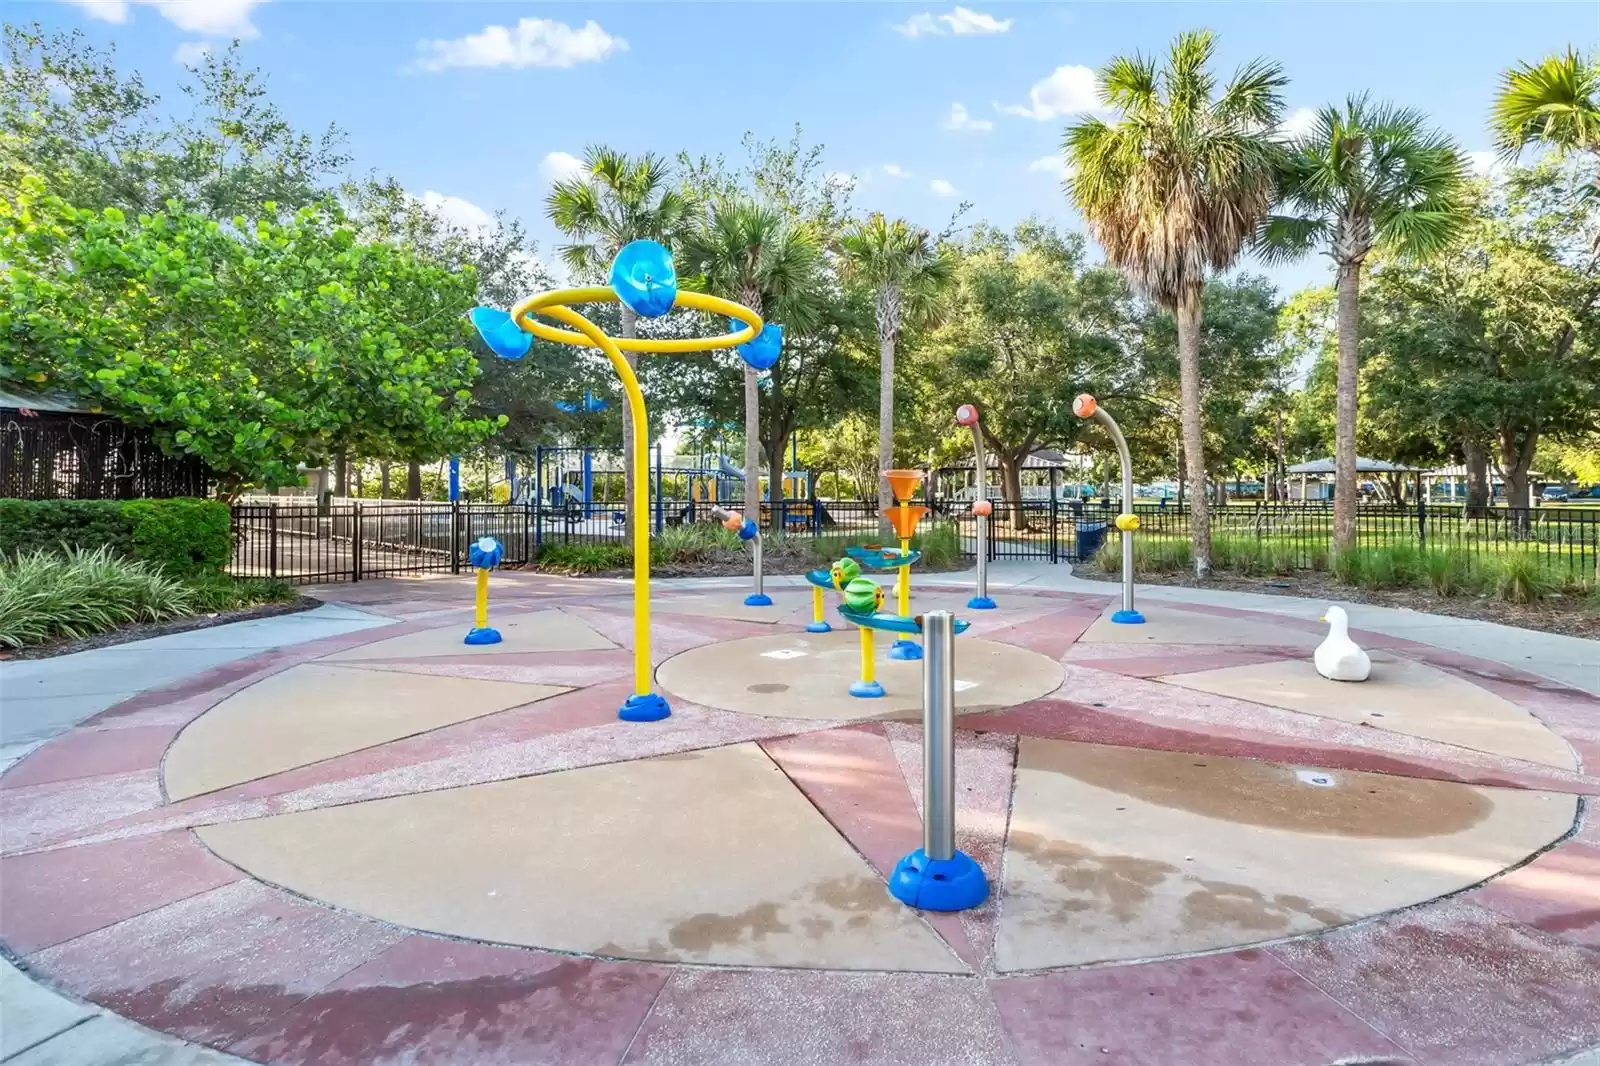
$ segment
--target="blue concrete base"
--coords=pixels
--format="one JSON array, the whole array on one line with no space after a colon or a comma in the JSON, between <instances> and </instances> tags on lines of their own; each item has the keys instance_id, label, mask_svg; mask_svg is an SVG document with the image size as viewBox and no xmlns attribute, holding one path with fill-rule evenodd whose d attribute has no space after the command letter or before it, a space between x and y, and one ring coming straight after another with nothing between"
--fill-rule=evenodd
<instances>
[{"instance_id":1,"label":"blue concrete base","mask_svg":"<svg viewBox=\"0 0 1600 1066\"><path fill-rule=\"evenodd\" d=\"M825 621L811 623L806 626L805 631L811 633L827 633L832 631L832 627Z\"/></svg>"},{"instance_id":2,"label":"blue concrete base","mask_svg":"<svg viewBox=\"0 0 1600 1066\"><path fill-rule=\"evenodd\" d=\"M885 696L885 691L880 683L875 681L865 682L859 680L852 683L849 689L849 695L860 698L879 698Z\"/></svg>"},{"instance_id":3,"label":"blue concrete base","mask_svg":"<svg viewBox=\"0 0 1600 1066\"><path fill-rule=\"evenodd\" d=\"M760 594L750 594L743 601L745 606L759 607L772 606L773 602L769 596L761 592Z\"/></svg>"},{"instance_id":4,"label":"blue concrete base","mask_svg":"<svg viewBox=\"0 0 1600 1066\"><path fill-rule=\"evenodd\" d=\"M989 892L986 879L981 869L973 859L958 849L949 860L933 860L920 848L906 856L896 865L888 881L889 891L895 898L909 906L925 910L949 912L973 908L984 902Z\"/></svg>"},{"instance_id":5,"label":"blue concrete base","mask_svg":"<svg viewBox=\"0 0 1600 1066\"><path fill-rule=\"evenodd\" d=\"M997 605L992 598L985 596L975 596L968 601L967 608L977 610L989 610L996 609Z\"/></svg>"},{"instance_id":6,"label":"blue concrete base","mask_svg":"<svg viewBox=\"0 0 1600 1066\"><path fill-rule=\"evenodd\" d=\"M922 647L914 641L908 640L897 640L888 651L887 656L891 660L913 661L923 659Z\"/></svg>"},{"instance_id":7,"label":"blue concrete base","mask_svg":"<svg viewBox=\"0 0 1600 1066\"><path fill-rule=\"evenodd\" d=\"M469 645L490 645L502 642L502 637L499 631L491 627L472 628L465 637L464 644Z\"/></svg>"},{"instance_id":8,"label":"blue concrete base","mask_svg":"<svg viewBox=\"0 0 1600 1066\"><path fill-rule=\"evenodd\" d=\"M1147 620L1138 610L1117 610L1111 617L1111 622L1117 624L1144 624Z\"/></svg>"},{"instance_id":9,"label":"blue concrete base","mask_svg":"<svg viewBox=\"0 0 1600 1066\"><path fill-rule=\"evenodd\" d=\"M649 722L662 720L670 716L670 708L664 697L654 692L642 695L635 695L628 698L619 710L618 716L621 720L635 722Z\"/></svg>"}]
</instances>

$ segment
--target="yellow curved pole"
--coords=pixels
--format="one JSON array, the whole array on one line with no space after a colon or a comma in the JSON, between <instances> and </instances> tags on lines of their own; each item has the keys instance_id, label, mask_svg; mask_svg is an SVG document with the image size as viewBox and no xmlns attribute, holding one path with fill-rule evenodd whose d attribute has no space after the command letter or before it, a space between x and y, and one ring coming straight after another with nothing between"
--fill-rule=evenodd
<instances>
[{"instance_id":1,"label":"yellow curved pole","mask_svg":"<svg viewBox=\"0 0 1600 1066\"><path fill-rule=\"evenodd\" d=\"M702 293L679 291L672 307L692 309L739 320L746 326L743 330L711 338L654 339L650 338L609 338L620 350L656 354L683 354L731 347L748 342L761 332L764 324L762 318L752 310L732 301ZM544 340L579 346L593 346L593 336L587 333L561 330L540 322L532 316L539 314L560 318L550 312L559 307L582 303L617 302L619 298L611 288L598 286L546 292L524 299L515 305L510 314L521 328Z\"/></svg>"}]
</instances>

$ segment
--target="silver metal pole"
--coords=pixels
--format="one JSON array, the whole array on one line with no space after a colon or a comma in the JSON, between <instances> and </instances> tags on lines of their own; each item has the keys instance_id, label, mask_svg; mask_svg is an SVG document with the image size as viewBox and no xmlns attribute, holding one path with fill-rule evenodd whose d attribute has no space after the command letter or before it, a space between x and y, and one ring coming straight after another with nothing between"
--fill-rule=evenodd
<instances>
[{"instance_id":1,"label":"silver metal pole","mask_svg":"<svg viewBox=\"0 0 1600 1066\"><path fill-rule=\"evenodd\" d=\"M933 861L949 860L955 855L954 828L954 753L953 720L954 707L953 614L940 610L923 615L924 759L924 828L923 851Z\"/></svg>"},{"instance_id":2,"label":"silver metal pole","mask_svg":"<svg viewBox=\"0 0 1600 1066\"><path fill-rule=\"evenodd\" d=\"M754 595L758 597L764 596L764 588L762 550L763 536L758 532L752 541L754 573L753 577L754 585Z\"/></svg>"},{"instance_id":3,"label":"silver metal pole","mask_svg":"<svg viewBox=\"0 0 1600 1066\"><path fill-rule=\"evenodd\" d=\"M1133 514L1133 472L1130 450L1123 434L1115 420L1103 407L1097 406L1093 416L1107 431L1117 447L1121 466L1123 495L1123 513ZM1121 535L1123 583L1122 609L1129 612L1134 611L1134 551L1132 534L1124 531Z\"/></svg>"},{"instance_id":4,"label":"silver metal pole","mask_svg":"<svg viewBox=\"0 0 1600 1066\"><path fill-rule=\"evenodd\" d=\"M977 557L977 596L981 599L988 598L987 583L987 533L988 515L979 515L976 519ZM979 422L974 422L971 428L974 442L977 485L974 501L987 500L986 459Z\"/></svg>"}]
</instances>

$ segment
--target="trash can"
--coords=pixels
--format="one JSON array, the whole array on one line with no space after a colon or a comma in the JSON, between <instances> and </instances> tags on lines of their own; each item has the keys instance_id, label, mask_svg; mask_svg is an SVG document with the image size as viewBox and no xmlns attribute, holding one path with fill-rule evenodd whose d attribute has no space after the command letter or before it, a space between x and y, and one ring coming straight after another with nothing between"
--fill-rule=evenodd
<instances>
[{"instance_id":1,"label":"trash can","mask_svg":"<svg viewBox=\"0 0 1600 1066\"><path fill-rule=\"evenodd\" d=\"M1072 561L1083 563L1091 560L1100 549L1106 537L1109 524L1105 522L1079 522L1075 524L1076 538L1076 550Z\"/></svg>"}]
</instances>

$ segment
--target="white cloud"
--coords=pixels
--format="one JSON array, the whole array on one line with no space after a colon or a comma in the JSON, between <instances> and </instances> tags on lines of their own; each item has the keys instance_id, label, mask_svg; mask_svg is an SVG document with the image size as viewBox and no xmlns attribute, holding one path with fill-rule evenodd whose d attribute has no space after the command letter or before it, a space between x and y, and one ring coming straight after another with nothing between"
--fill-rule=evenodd
<instances>
[{"instance_id":1,"label":"white cloud","mask_svg":"<svg viewBox=\"0 0 1600 1066\"><path fill-rule=\"evenodd\" d=\"M944 124L944 128L951 131L972 132L987 132L993 129L993 122L986 119L976 119L971 116L964 104L957 102L952 105L950 114Z\"/></svg>"},{"instance_id":2,"label":"white cloud","mask_svg":"<svg viewBox=\"0 0 1600 1066\"><path fill-rule=\"evenodd\" d=\"M1029 91L1030 102L1026 105L995 105L1001 112L1044 121L1067 115L1100 110L1099 86L1096 72L1086 66L1064 65L1036 84Z\"/></svg>"},{"instance_id":3,"label":"white cloud","mask_svg":"<svg viewBox=\"0 0 1600 1066\"><path fill-rule=\"evenodd\" d=\"M523 18L513 27L490 25L479 33L452 40L431 40L419 42L417 67L432 73L455 67L483 68L504 67L520 68L535 67L568 68L585 63L601 61L613 53L629 48L624 39L610 35L592 19L579 29L551 19Z\"/></svg>"},{"instance_id":4,"label":"white cloud","mask_svg":"<svg viewBox=\"0 0 1600 1066\"><path fill-rule=\"evenodd\" d=\"M1317 114L1315 110L1303 107L1293 110L1279 125L1278 130L1281 136L1298 137L1304 136L1313 130L1317 122Z\"/></svg>"},{"instance_id":5,"label":"white cloud","mask_svg":"<svg viewBox=\"0 0 1600 1066\"><path fill-rule=\"evenodd\" d=\"M1495 181L1505 174L1506 167L1501 158L1495 153L1490 151L1479 150L1464 153L1467 169L1472 176L1480 179L1485 178Z\"/></svg>"},{"instance_id":6,"label":"white cloud","mask_svg":"<svg viewBox=\"0 0 1600 1066\"><path fill-rule=\"evenodd\" d=\"M187 41L180 44L173 54L173 60L179 64L188 67L197 66L212 50L211 45L205 42Z\"/></svg>"},{"instance_id":7,"label":"white cloud","mask_svg":"<svg viewBox=\"0 0 1600 1066\"><path fill-rule=\"evenodd\" d=\"M549 181L553 182L571 179L582 173L585 166L580 159L566 152L560 151L552 151L543 158L540 165L540 170Z\"/></svg>"},{"instance_id":8,"label":"white cloud","mask_svg":"<svg viewBox=\"0 0 1600 1066\"><path fill-rule=\"evenodd\" d=\"M1073 174L1074 169L1061 154L1057 153L1041 157L1033 161L1029 166L1029 171L1035 173L1043 173L1053 175L1059 180L1065 180Z\"/></svg>"},{"instance_id":9,"label":"white cloud","mask_svg":"<svg viewBox=\"0 0 1600 1066\"><path fill-rule=\"evenodd\" d=\"M493 219L489 212L465 199L447 195L431 190L426 190L421 198L422 203L446 221L452 224L468 230L482 230L492 227Z\"/></svg>"},{"instance_id":10,"label":"white cloud","mask_svg":"<svg viewBox=\"0 0 1600 1066\"><path fill-rule=\"evenodd\" d=\"M881 170L883 174L889 177L899 179L903 179L911 177L911 173L899 165L894 163L882 164Z\"/></svg>"},{"instance_id":11,"label":"white cloud","mask_svg":"<svg viewBox=\"0 0 1600 1066\"><path fill-rule=\"evenodd\" d=\"M1000 34L1008 32L1014 21L1010 19L1000 20L988 14L957 6L951 12L938 15L925 12L914 15L904 23L896 25L894 29L904 35L913 38L926 35L939 36L950 34L959 36Z\"/></svg>"},{"instance_id":12,"label":"white cloud","mask_svg":"<svg viewBox=\"0 0 1600 1066\"><path fill-rule=\"evenodd\" d=\"M186 32L217 36L252 37L258 32L250 20L251 11L266 0L65 0L84 9L91 17L116 23L127 22L133 4L153 7L172 24Z\"/></svg>"},{"instance_id":13,"label":"white cloud","mask_svg":"<svg viewBox=\"0 0 1600 1066\"><path fill-rule=\"evenodd\" d=\"M930 183L930 191L936 196L943 198L951 198L957 195L957 190L951 183L943 179L933 179Z\"/></svg>"}]
</instances>

